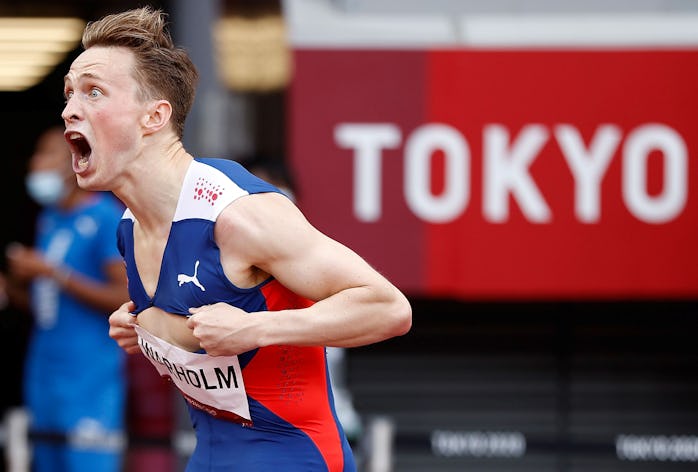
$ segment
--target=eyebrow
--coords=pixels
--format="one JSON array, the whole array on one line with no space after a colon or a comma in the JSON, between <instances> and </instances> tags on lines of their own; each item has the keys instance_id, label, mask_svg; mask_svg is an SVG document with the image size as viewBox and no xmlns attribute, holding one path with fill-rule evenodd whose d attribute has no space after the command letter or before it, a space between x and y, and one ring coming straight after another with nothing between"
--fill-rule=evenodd
<instances>
[{"instance_id":1,"label":"eyebrow","mask_svg":"<svg viewBox=\"0 0 698 472\"><path fill-rule=\"evenodd\" d=\"M78 80L84 78L99 79L100 77L90 72L85 72L80 74L75 78ZM70 80L70 72L64 76L64 84L69 80Z\"/></svg>"}]
</instances>

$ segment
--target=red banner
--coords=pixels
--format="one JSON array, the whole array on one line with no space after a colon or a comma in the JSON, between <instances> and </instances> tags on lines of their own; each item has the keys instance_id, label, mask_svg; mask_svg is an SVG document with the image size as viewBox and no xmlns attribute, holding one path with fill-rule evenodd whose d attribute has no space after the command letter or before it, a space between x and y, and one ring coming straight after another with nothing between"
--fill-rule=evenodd
<instances>
[{"instance_id":1,"label":"red banner","mask_svg":"<svg viewBox=\"0 0 698 472\"><path fill-rule=\"evenodd\" d=\"M698 133L693 115L698 106L698 51L566 51L449 51L297 50L289 107L291 164L298 183L299 203L312 222L328 234L349 245L409 294L473 299L628 298L695 298L698 294L698 179L695 154L698 149Z\"/></svg>"}]
</instances>

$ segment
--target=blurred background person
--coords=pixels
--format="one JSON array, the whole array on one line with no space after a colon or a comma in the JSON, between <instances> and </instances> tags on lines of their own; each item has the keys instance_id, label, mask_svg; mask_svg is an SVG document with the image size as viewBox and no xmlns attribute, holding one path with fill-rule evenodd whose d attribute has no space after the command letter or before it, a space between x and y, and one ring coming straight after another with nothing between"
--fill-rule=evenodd
<instances>
[{"instance_id":1,"label":"blurred background person","mask_svg":"<svg viewBox=\"0 0 698 472\"><path fill-rule=\"evenodd\" d=\"M108 314L127 298L125 269L116 246L116 228L123 209L111 195L84 191L78 187L71 166L70 152L63 135L64 127L56 126L45 130L39 137L30 160L26 183L27 192L42 208L37 221L34 248L15 243L10 244L6 251L8 273L2 279L10 303L29 308L34 318L23 373L24 403L29 412L33 444L33 470L59 472L96 471L105 472L121 470L124 438L126 387L125 360L121 350L108 336Z\"/></svg>"}]
</instances>

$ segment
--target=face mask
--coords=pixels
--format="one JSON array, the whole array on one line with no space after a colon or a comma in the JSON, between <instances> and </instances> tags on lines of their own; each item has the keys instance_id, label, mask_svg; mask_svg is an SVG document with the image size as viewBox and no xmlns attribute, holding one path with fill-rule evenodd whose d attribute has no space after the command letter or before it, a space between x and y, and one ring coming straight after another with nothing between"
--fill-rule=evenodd
<instances>
[{"instance_id":1,"label":"face mask","mask_svg":"<svg viewBox=\"0 0 698 472\"><path fill-rule=\"evenodd\" d=\"M65 194L66 190L63 175L57 171L38 171L29 173L25 182L28 193L37 203L43 206L48 206L53 205L59 202Z\"/></svg>"}]
</instances>

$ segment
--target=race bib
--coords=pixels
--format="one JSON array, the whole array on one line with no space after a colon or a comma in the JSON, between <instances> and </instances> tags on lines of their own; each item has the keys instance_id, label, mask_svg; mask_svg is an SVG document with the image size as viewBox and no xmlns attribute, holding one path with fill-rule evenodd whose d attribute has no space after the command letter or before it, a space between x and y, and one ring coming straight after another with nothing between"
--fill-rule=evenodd
<instances>
[{"instance_id":1,"label":"race bib","mask_svg":"<svg viewBox=\"0 0 698 472\"><path fill-rule=\"evenodd\" d=\"M252 423L241 370L237 356L224 356L216 357L205 354L191 353L154 336L140 326L134 326L139 338L139 345L143 353L152 363L160 375L170 379L193 407L206 412L213 416L250 426Z\"/></svg>"}]
</instances>

